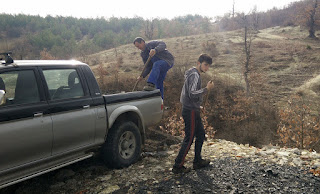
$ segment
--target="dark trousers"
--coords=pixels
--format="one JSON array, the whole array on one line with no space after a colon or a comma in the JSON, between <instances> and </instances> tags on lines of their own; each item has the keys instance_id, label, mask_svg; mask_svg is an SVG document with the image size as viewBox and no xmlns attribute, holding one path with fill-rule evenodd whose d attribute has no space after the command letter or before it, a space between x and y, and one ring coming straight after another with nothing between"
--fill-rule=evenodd
<instances>
[{"instance_id":1,"label":"dark trousers","mask_svg":"<svg viewBox=\"0 0 320 194\"><path fill-rule=\"evenodd\" d=\"M163 83L165 79L167 72L172 66L169 65L166 61L162 60L158 60L153 63L153 66L151 72L147 81L147 82L152 83L156 86L157 89L160 89L161 95L163 100L164 89L163 86Z\"/></svg>"},{"instance_id":2,"label":"dark trousers","mask_svg":"<svg viewBox=\"0 0 320 194\"><path fill-rule=\"evenodd\" d=\"M201 153L202 147L205 137L205 133L204 129L200 115L200 111L198 110L189 110L183 107L182 112L182 116L184 120L185 124L185 136L181 146L181 148L177 157L175 161L174 167L182 167L184 163L185 158L193 142L194 137L196 137L195 146L195 153L194 162L201 160Z\"/></svg>"}]
</instances>

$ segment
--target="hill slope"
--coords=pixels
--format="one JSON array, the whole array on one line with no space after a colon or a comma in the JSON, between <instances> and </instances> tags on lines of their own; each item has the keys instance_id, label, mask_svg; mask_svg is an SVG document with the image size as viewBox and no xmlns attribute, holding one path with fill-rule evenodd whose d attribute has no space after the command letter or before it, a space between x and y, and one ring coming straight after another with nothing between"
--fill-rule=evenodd
<instances>
[{"instance_id":1,"label":"hill slope","mask_svg":"<svg viewBox=\"0 0 320 194\"><path fill-rule=\"evenodd\" d=\"M305 90L312 90L315 97L319 92L319 84L313 81L312 87L308 83L320 74L320 50L319 41L307 39L307 31L300 30L300 27L287 27L283 28L275 27L259 31L254 37L252 45L252 71L261 75L267 85L267 89L272 96L273 102L276 103L284 97L296 91L297 88ZM198 55L205 52L209 54L218 54L214 59L214 68L210 68L209 76L214 76L219 78L232 85L244 86L244 82L242 72L242 65L244 60L243 45L243 32L239 30L230 32L210 33L201 35L164 39L167 45L168 50L174 54L175 58L175 63L174 70L188 68L195 65ZM117 64L117 59L116 55L122 59L122 63L119 71L120 83L122 78L126 77L137 77L142 69L143 65L142 61L139 55L139 50L130 44L91 55L88 60L96 71L99 63L111 71Z\"/></svg>"}]
</instances>

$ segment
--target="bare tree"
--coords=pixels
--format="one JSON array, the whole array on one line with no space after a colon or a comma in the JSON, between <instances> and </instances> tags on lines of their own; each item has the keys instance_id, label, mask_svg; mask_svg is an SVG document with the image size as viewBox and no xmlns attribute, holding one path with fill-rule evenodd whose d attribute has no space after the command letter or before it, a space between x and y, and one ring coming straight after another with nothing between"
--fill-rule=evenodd
<instances>
[{"instance_id":1,"label":"bare tree","mask_svg":"<svg viewBox=\"0 0 320 194\"><path fill-rule=\"evenodd\" d=\"M151 20L146 20L145 23L145 36L150 40L152 40L154 33L154 23L155 23L153 19Z\"/></svg>"},{"instance_id":2,"label":"bare tree","mask_svg":"<svg viewBox=\"0 0 320 194\"><path fill-rule=\"evenodd\" d=\"M239 22L242 27L243 25L244 31L243 37L244 49L245 57L243 74L246 85L246 93L248 97L250 94L250 81L248 77L249 77L250 67L251 59L252 55L251 51L252 42L254 38L254 36L256 32L253 27L254 19L252 19L252 15L247 15L243 13L239 15L240 20Z\"/></svg>"},{"instance_id":3,"label":"bare tree","mask_svg":"<svg viewBox=\"0 0 320 194\"><path fill-rule=\"evenodd\" d=\"M313 6L312 7L309 11L309 19L307 24L309 28L309 36L310 38L314 38L316 37L315 34L315 30L316 20L315 15L316 17L316 13L318 10L318 0L314 0L313 2Z\"/></svg>"},{"instance_id":4,"label":"bare tree","mask_svg":"<svg viewBox=\"0 0 320 194\"><path fill-rule=\"evenodd\" d=\"M23 39L18 40L15 45L14 49L14 53L17 58L18 59L22 60L26 58L31 51L31 47L29 43L26 38L21 38Z\"/></svg>"},{"instance_id":5,"label":"bare tree","mask_svg":"<svg viewBox=\"0 0 320 194\"><path fill-rule=\"evenodd\" d=\"M308 37L312 38L316 38L315 34L316 28L318 28L320 25L320 9L318 4L318 0L308 0L304 2L301 2L302 7L298 7L299 10L296 12L298 13L297 17L298 23L299 23L303 26L307 27L309 32L309 33Z\"/></svg>"},{"instance_id":6,"label":"bare tree","mask_svg":"<svg viewBox=\"0 0 320 194\"><path fill-rule=\"evenodd\" d=\"M235 14L235 0L233 0L232 13L232 18L234 18Z\"/></svg>"},{"instance_id":7,"label":"bare tree","mask_svg":"<svg viewBox=\"0 0 320 194\"><path fill-rule=\"evenodd\" d=\"M251 14L252 20L252 26L255 31L257 31L259 26L260 17L257 10L257 6L255 5L253 9Z\"/></svg>"}]
</instances>

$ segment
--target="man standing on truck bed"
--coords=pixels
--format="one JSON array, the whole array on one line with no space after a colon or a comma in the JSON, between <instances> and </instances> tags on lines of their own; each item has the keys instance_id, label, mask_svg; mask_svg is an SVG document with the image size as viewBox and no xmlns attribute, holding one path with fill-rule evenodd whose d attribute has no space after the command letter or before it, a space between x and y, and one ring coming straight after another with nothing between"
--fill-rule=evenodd
<instances>
[{"instance_id":1,"label":"man standing on truck bed","mask_svg":"<svg viewBox=\"0 0 320 194\"><path fill-rule=\"evenodd\" d=\"M195 146L195 150L194 148L195 155L193 163L193 168L197 169L205 167L209 165L210 161L202 159L201 154L202 147L205 137L205 132L200 115L200 105L202 101L202 95L206 93L213 88L214 85L212 81L208 81L206 88L201 88L201 84L200 73L204 73L208 71L209 67L212 63L212 58L206 54L201 54L197 62L197 66L190 69L185 72L185 81L182 90L180 100L182 104L182 115L184 120L185 126L185 136L183 141L179 152L175 160L175 163L173 167L172 172L176 174L189 172L191 169L183 166L185 158L188 152L193 141L194 137L196 137Z\"/></svg>"},{"instance_id":2,"label":"man standing on truck bed","mask_svg":"<svg viewBox=\"0 0 320 194\"><path fill-rule=\"evenodd\" d=\"M166 45L163 41L157 40L151 41L146 43L144 39L140 37L135 38L133 43L137 48L141 50L141 56L145 64L147 61L149 56L152 57L150 61L147 65L143 73L136 79L140 80L146 77L150 72L150 75L147 81L147 85L143 89L147 91L151 91L156 88L160 90L162 98L163 100L163 94L164 92L163 85L167 72L174 64L174 58L172 54L166 49Z\"/></svg>"}]
</instances>

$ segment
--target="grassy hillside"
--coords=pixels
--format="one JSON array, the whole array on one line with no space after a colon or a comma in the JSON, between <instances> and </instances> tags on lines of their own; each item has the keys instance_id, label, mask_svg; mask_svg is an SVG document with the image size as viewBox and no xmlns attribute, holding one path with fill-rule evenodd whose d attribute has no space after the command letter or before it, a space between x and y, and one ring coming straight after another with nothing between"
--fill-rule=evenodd
<instances>
[{"instance_id":1,"label":"grassy hillside","mask_svg":"<svg viewBox=\"0 0 320 194\"><path fill-rule=\"evenodd\" d=\"M320 93L316 78L320 73L320 42L315 40L306 39L307 35L307 31L300 30L300 27L286 27L284 28L276 27L259 31L255 37L252 44L252 53L253 57L251 66L254 71L262 74L268 86L268 90L273 94L273 99L275 103L279 102L283 97L287 96L298 89L311 93L316 96ZM236 85L240 86L244 86L242 71L244 57L243 48L243 32L239 30L238 31L215 33L210 33L201 35L175 38L168 39L164 39L167 45L168 50L172 52L175 57L175 64L174 69L188 68L194 65L200 53L206 53L210 54L214 50L209 48L211 44L215 44L218 52L218 56L214 57L214 66L210 69L209 76L214 76ZM97 69L99 63L108 70L110 70L110 79L114 76L112 73L117 63L117 56L123 59L119 71L120 83L122 78L137 77L142 69L143 64L139 54L139 50L135 48L133 44L129 44L94 54L90 56L87 60L93 69Z\"/></svg>"},{"instance_id":2,"label":"grassy hillside","mask_svg":"<svg viewBox=\"0 0 320 194\"><path fill-rule=\"evenodd\" d=\"M203 76L205 82L210 79L215 80L216 88L209 97L209 116L208 121L217 130L216 137L243 143L249 143L257 146L270 143L278 143L277 129L279 122L277 111L287 105L289 98L294 94L298 94L310 103L313 113L317 115L319 111L320 77L320 45L318 40L307 39L308 32L296 27L276 27L258 31L252 43L252 58L250 71L252 91L260 95L259 100L243 101L236 91L244 89L243 68L244 59L243 44L243 31L239 30L230 32L210 33L201 35L164 39L167 44L168 50L172 52L175 57L175 66L168 73L165 83L165 105L171 107L171 116L179 114L179 98L183 80L183 75L185 70L195 65L199 54L206 53L214 56L214 64L210 71ZM129 44L95 54L85 59L92 67L98 79L103 76L102 88L104 93L111 93L117 91L123 91L130 92L134 85L135 79L141 72L143 65L138 49L133 44ZM228 122L226 118L226 112L230 110L233 121ZM141 90L144 82L138 85L137 90ZM236 105L236 110L229 108ZM184 126L176 126L181 130ZM167 120L163 122L171 122Z\"/></svg>"}]
</instances>

